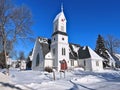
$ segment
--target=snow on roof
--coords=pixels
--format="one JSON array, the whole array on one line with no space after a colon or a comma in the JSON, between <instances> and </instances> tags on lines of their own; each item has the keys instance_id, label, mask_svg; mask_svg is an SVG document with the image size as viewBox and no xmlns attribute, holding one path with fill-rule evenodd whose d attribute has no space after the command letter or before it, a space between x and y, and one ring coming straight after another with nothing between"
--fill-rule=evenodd
<instances>
[{"instance_id":1,"label":"snow on roof","mask_svg":"<svg viewBox=\"0 0 120 90\"><path fill-rule=\"evenodd\" d=\"M82 49L82 50L86 50L86 46L85 45Z\"/></svg>"},{"instance_id":2,"label":"snow on roof","mask_svg":"<svg viewBox=\"0 0 120 90\"><path fill-rule=\"evenodd\" d=\"M53 59L52 54L53 53L49 51L45 56L46 59L50 58L48 59Z\"/></svg>"},{"instance_id":3,"label":"snow on roof","mask_svg":"<svg viewBox=\"0 0 120 90\"><path fill-rule=\"evenodd\" d=\"M120 60L120 54L114 54L119 60Z\"/></svg>"},{"instance_id":4,"label":"snow on roof","mask_svg":"<svg viewBox=\"0 0 120 90\"><path fill-rule=\"evenodd\" d=\"M71 43L69 43L69 55L70 57L68 58L73 59L77 59L78 57L78 50L80 49L80 45Z\"/></svg>"},{"instance_id":5,"label":"snow on roof","mask_svg":"<svg viewBox=\"0 0 120 90\"><path fill-rule=\"evenodd\" d=\"M102 58L94 51L88 46L89 54L90 52L91 59L102 60L104 59Z\"/></svg>"},{"instance_id":6,"label":"snow on roof","mask_svg":"<svg viewBox=\"0 0 120 90\"><path fill-rule=\"evenodd\" d=\"M38 39L40 43L44 43L48 44L48 38L38 37Z\"/></svg>"},{"instance_id":7,"label":"snow on roof","mask_svg":"<svg viewBox=\"0 0 120 90\"><path fill-rule=\"evenodd\" d=\"M80 47L78 47L74 45L72 45L73 49L73 51L75 51L78 55L78 51Z\"/></svg>"},{"instance_id":8,"label":"snow on roof","mask_svg":"<svg viewBox=\"0 0 120 90\"><path fill-rule=\"evenodd\" d=\"M66 17L64 16L64 12L62 11L55 18L53 22L54 22L60 18L60 16L64 16L64 18ZM66 19L65 19L66 20Z\"/></svg>"},{"instance_id":9,"label":"snow on roof","mask_svg":"<svg viewBox=\"0 0 120 90\"><path fill-rule=\"evenodd\" d=\"M54 22L61 16L62 12L61 12L55 17Z\"/></svg>"},{"instance_id":10,"label":"snow on roof","mask_svg":"<svg viewBox=\"0 0 120 90\"><path fill-rule=\"evenodd\" d=\"M115 62L115 61L109 52L106 50L106 52L109 56L110 63L111 62Z\"/></svg>"}]
</instances>

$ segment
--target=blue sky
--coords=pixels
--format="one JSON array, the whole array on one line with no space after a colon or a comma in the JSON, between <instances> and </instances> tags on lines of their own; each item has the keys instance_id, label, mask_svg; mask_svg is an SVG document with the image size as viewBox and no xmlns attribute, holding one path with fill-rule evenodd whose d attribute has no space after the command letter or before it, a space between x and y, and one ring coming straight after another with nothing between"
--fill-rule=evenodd
<instances>
[{"instance_id":1,"label":"blue sky","mask_svg":"<svg viewBox=\"0 0 120 90\"><path fill-rule=\"evenodd\" d=\"M105 37L109 34L115 36L116 38L120 38L120 0L14 0L17 5L24 4L28 6L31 10L33 15L33 20L34 22L33 29L35 37L35 38L39 36L50 38L53 32L53 21L55 17L60 11L61 7L61 3L63 3L64 7L64 11L67 21L67 31L69 38L69 42L75 43L76 44L80 44L81 46L86 45L90 46L93 50L95 48L97 36L100 34L104 37ZM24 47L24 46L19 47L19 49L25 51L27 55L27 53L33 48L34 43L31 43Z\"/></svg>"}]
</instances>

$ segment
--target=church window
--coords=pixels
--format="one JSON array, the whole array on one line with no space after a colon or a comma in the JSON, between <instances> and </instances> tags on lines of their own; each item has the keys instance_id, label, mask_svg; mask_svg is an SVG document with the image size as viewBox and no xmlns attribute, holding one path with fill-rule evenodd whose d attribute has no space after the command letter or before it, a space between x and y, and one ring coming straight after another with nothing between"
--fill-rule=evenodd
<instances>
[{"instance_id":1,"label":"church window","mask_svg":"<svg viewBox=\"0 0 120 90\"><path fill-rule=\"evenodd\" d=\"M64 31L64 26L61 26L61 31Z\"/></svg>"},{"instance_id":2,"label":"church window","mask_svg":"<svg viewBox=\"0 0 120 90\"><path fill-rule=\"evenodd\" d=\"M84 66L86 66L86 61L84 59Z\"/></svg>"},{"instance_id":3,"label":"church window","mask_svg":"<svg viewBox=\"0 0 120 90\"><path fill-rule=\"evenodd\" d=\"M54 40L55 42L55 37Z\"/></svg>"},{"instance_id":4,"label":"church window","mask_svg":"<svg viewBox=\"0 0 120 90\"><path fill-rule=\"evenodd\" d=\"M62 56L64 53L64 49L62 47Z\"/></svg>"},{"instance_id":5,"label":"church window","mask_svg":"<svg viewBox=\"0 0 120 90\"><path fill-rule=\"evenodd\" d=\"M66 21L64 20L66 19L61 19L62 22Z\"/></svg>"},{"instance_id":6,"label":"church window","mask_svg":"<svg viewBox=\"0 0 120 90\"><path fill-rule=\"evenodd\" d=\"M65 55L66 53L65 48L62 48L62 55Z\"/></svg>"},{"instance_id":7,"label":"church window","mask_svg":"<svg viewBox=\"0 0 120 90\"><path fill-rule=\"evenodd\" d=\"M74 66L74 60L71 60L71 66Z\"/></svg>"},{"instance_id":8,"label":"church window","mask_svg":"<svg viewBox=\"0 0 120 90\"><path fill-rule=\"evenodd\" d=\"M99 62L97 60L96 62L96 66L99 66Z\"/></svg>"},{"instance_id":9,"label":"church window","mask_svg":"<svg viewBox=\"0 0 120 90\"><path fill-rule=\"evenodd\" d=\"M64 56L66 54L65 47L64 49Z\"/></svg>"},{"instance_id":10,"label":"church window","mask_svg":"<svg viewBox=\"0 0 120 90\"><path fill-rule=\"evenodd\" d=\"M58 27L58 25L57 20L54 24L54 28L55 30L53 31L57 31Z\"/></svg>"},{"instance_id":11,"label":"church window","mask_svg":"<svg viewBox=\"0 0 120 90\"><path fill-rule=\"evenodd\" d=\"M55 47L53 50L53 55L55 55Z\"/></svg>"},{"instance_id":12,"label":"church window","mask_svg":"<svg viewBox=\"0 0 120 90\"><path fill-rule=\"evenodd\" d=\"M57 31L57 24L55 27L55 31Z\"/></svg>"},{"instance_id":13,"label":"church window","mask_svg":"<svg viewBox=\"0 0 120 90\"><path fill-rule=\"evenodd\" d=\"M39 54L38 52L36 59L36 66L39 66Z\"/></svg>"}]
</instances>

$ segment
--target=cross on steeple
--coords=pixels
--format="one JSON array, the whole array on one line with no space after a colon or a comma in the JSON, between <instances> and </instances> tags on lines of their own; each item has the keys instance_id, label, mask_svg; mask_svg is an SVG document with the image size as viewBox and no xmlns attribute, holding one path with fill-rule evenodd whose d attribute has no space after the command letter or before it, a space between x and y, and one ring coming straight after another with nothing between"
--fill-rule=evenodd
<instances>
[{"instance_id":1,"label":"cross on steeple","mask_svg":"<svg viewBox=\"0 0 120 90\"><path fill-rule=\"evenodd\" d=\"M63 12L63 3L61 3L61 12Z\"/></svg>"}]
</instances>

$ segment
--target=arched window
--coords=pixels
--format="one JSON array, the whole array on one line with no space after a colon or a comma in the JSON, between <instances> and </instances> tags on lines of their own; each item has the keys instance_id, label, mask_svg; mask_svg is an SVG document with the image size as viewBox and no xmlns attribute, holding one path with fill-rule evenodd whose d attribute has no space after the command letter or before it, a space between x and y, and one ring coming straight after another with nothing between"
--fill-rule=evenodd
<instances>
[{"instance_id":1,"label":"arched window","mask_svg":"<svg viewBox=\"0 0 120 90\"><path fill-rule=\"evenodd\" d=\"M64 26L61 26L61 31L65 32L64 31Z\"/></svg>"},{"instance_id":2,"label":"arched window","mask_svg":"<svg viewBox=\"0 0 120 90\"><path fill-rule=\"evenodd\" d=\"M36 66L39 66L39 54L38 52L36 59Z\"/></svg>"},{"instance_id":3,"label":"arched window","mask_svg":"<svg viewBox=\"0 0 120 90\"><path fill-rule=\"evenodd\" d=\"M96 66L99 66L99 62L97 60L96 62Z\"/></svg>"},{"instance_id":4,"label":"arched window","mask_svg":"<svg viewBox=\"0 0 120 90\"><path fill-rule=\"evenodd\" d=\"M64 56L66 53L66 51L64 47Z\"/></svg>"},{"instance_id":5,"label":"arched window","mask_svg":"<svg viewBox=\"0 0 120 90\"><path fill-rule=\"evenodd\" d=\"M53 55L55 55L56 51L55 52L55 47L53 50Z\"/></svg>"},{"instance_id":6,"label":"arched window","mask_svg":"<svg viewBox=\"0 0 120 90\"><path fill-rule=\"evenodd\" d=\"M84 59L84 66L86 66L86 61Z\"/></svg>"},{"instance_id":7,"label":"arched window","mask_svg":"<svg viewBox=\"0 0 120 90\"><path fill-rule=\"evenodd\" d=\"M62 47L62 56L64 53L64 51Z\"/></svg>"},{"instance_id":8,"label":"arched window","mask_svg":"<svg viewBox=\"0 0 120 90\"><path fill-rule=\"evenodd\" d=\"M62 55L65 55L66 53L65 48L62 48Z\"/></svg>"}]
</instances>

